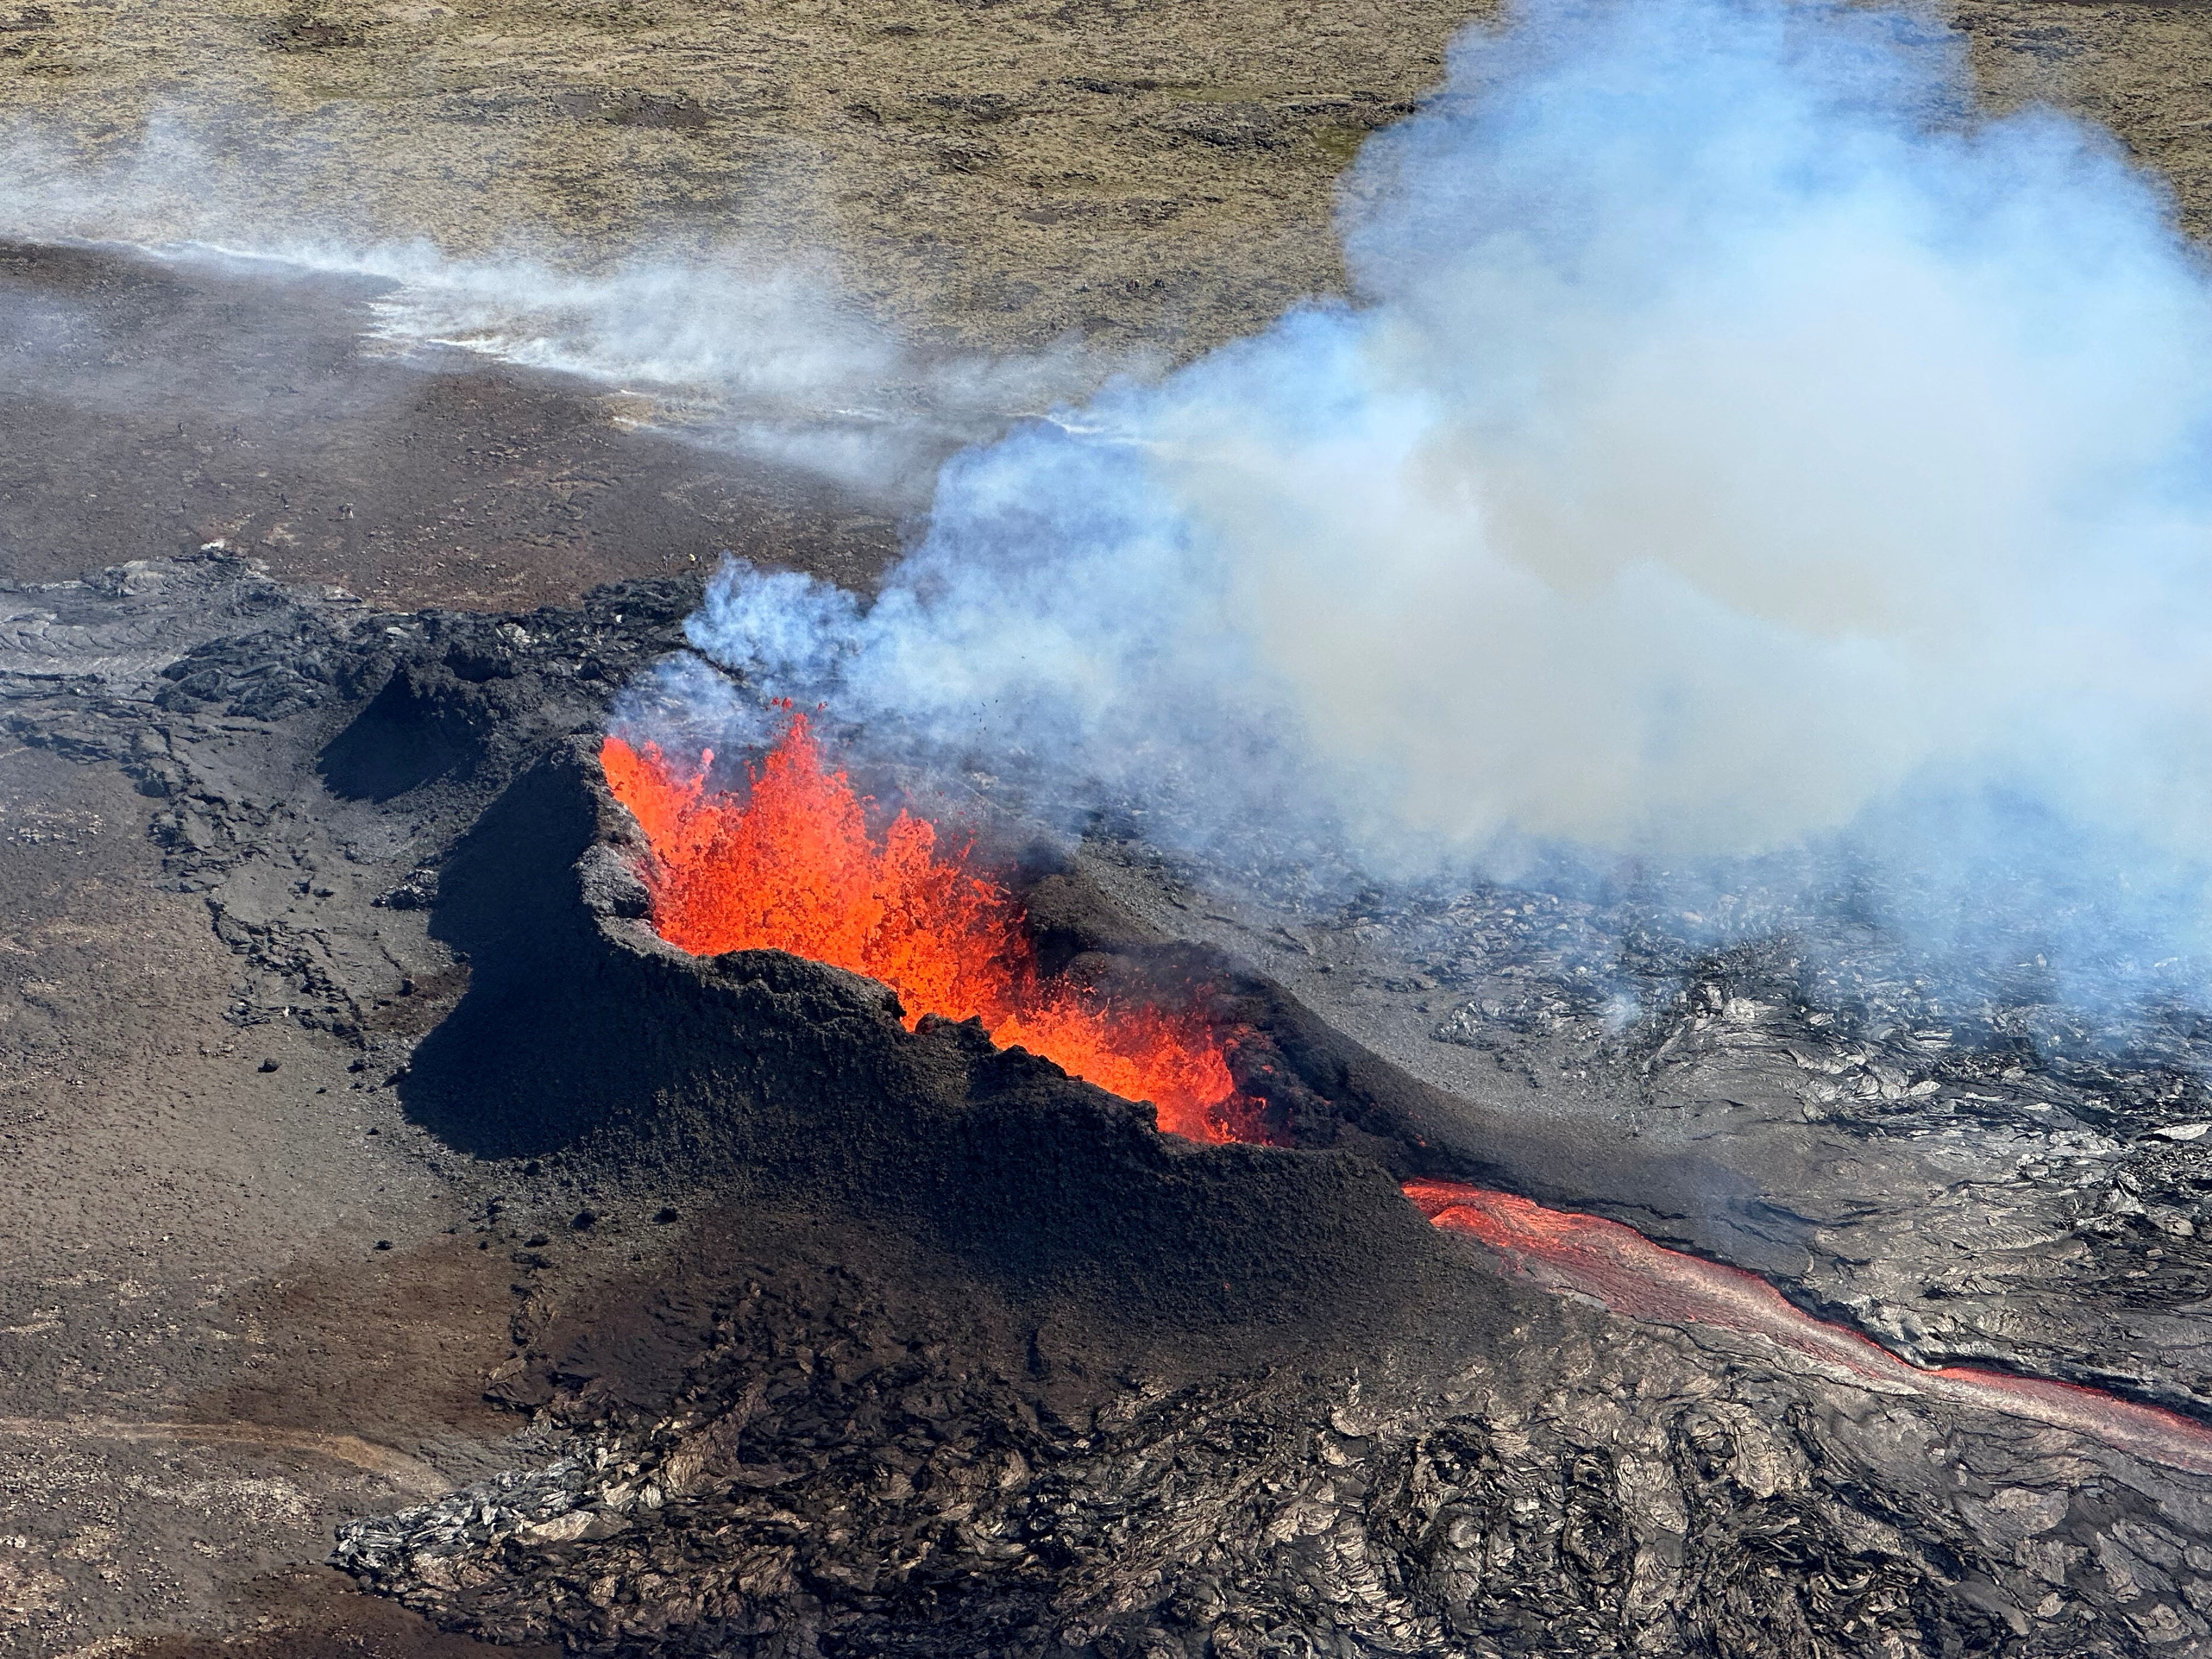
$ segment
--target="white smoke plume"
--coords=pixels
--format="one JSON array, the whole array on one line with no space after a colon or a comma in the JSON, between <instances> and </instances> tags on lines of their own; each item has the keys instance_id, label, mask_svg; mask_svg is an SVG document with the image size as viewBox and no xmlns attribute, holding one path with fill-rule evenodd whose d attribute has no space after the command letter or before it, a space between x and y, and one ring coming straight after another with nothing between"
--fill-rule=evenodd
<instances>
[{"instance_id":1,"label":"white smoke plume","mask_svg":"<svg viewBox=\"0 0 2212 1659\"><path fill-rule=\"evenodd\" d=\"M1779 0L1526 0L1507 26L1468 33L1423 112L1370 142L1346 182L1341 224L1354 289L1152 384L1127 384L957 459L942 475L927 532L870 604L801 578L732 568L692 625L694 644L765 691L823 699L858 724L1038 769L1071 817L1107 800L1144 807L1156 836L1194 847L1271 846L1372 870L1670 867L1708 884L1870 882L1887 919L1963 957L2045 949L2084 996L2204 947L2212 749L2212 285L2160 192L2104 134L2045 112L1996 120L1971 113L1955 41L1901 15Z\"/></svg>"},{"instance_id":2,"label":"white smoke plume","mask_svg":"<svg viewBox=\"0 0 2212 1659\"><path fill-rule=\"evenodd\" d=\"M860 491L919 507L942 456L1099 383L1106 367L1072 343L1021 356L922 349L857 305L825 260L735 246L712 258L629 258L599 270L518 256L458 260L424 243L361 250L331 242L254 249L254 256L313 270L380 278L390 285L368 304L371 338L402 353L454 349L632 393L635 410L647 422L698 441L806 468ZM166 248L171 257L190 257L198 244Z\"/></svg>"}]
</instances>

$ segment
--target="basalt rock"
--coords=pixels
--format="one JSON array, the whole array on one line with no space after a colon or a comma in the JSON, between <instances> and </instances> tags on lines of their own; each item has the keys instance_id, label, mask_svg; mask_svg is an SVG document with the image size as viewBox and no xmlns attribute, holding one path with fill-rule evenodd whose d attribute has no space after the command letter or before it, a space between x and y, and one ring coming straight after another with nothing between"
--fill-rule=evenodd
<instances>
[{"instance_id":1,"label":"basalt rock","mask_svg":"<svg viewBox=\"0 0 2212 1659\"><path fill-rule=\"evenodd\" d=\"M450 1627L506 1642L555 1640L599 1655L1205 1656L1317 1655L2097 1655L2197 1651L2203 1498L1988 1423L1944 1431L1838 1391L1775 1378L1750 1352L1720 1357L1561 1306L1526 1305L1504 1341L1471 1305L1459 1340L1352 1359L1225 1371L1092 1369L1033 1322L1025 1356L982 1314L874 1273L733 1258L708 1227L686 1268L569 1322L536 1358L553 1382L546 1416L575 1431L562 1457L341 1532L337 1564Z\"/></svg>"}]
</instances>

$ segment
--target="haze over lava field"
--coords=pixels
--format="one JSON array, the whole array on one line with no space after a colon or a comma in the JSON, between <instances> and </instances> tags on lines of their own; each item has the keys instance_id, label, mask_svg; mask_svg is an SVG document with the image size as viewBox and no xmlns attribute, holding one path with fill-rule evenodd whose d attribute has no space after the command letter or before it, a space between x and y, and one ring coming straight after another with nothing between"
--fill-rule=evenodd
<instances>
[{"instance_id":1,"label":"haze over lava field","mask_svg":"<svg viewBox=\"0 0 2212 1659\"><path fill-rule=\"evenodd\" d=\"M2212 1425L2212 1026L2185 1006L2126 1038L2032 975L1942 1016L1880 941L1714 943L1651 893L1489 882L1304 889L1139 814L1054 822L1015 764L947 774L845 732L866 788L935 815L1018 903L1036 972L1231 1033L1240 1133L1163 1138L1145 1112L846 974L756 949L693 959L653 933L647 844L597 768L726 551L868 593L924 524L942 461L1126 374L1142 383L1345 287L1334 192L1357 149L1431 94L1469 8L1086 4L262 8L44 3L0 21L0 1651L55 1659L550 1655L2025 1654L2212 1654L2212 1497L2195 1437ZM2212 14L2193 4L2017 3L1945 8L1990 109L2046 100L2103 125L2172 188L2181 228L2212 235ZM1444 1182L1586 1215L1565 1250L1431 1228L1400 1186ZM1991 1406L2009 1375L2035 1379L2035 1411Z\"/></svg>"}]
</instances>

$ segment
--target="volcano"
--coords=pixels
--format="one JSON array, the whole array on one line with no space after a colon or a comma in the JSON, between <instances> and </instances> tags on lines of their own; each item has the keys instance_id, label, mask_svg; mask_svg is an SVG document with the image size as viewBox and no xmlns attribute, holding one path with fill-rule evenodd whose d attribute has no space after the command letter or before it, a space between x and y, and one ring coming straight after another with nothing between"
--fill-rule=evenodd
<instances>
[{"instance_id":1,"label":"volcano","mask_svg":"<svg viewBox=\"0 0 2212 1659\"><path fill-rule=\"evenodd\" d=\"M1432 906L1294 915L1203 892L1126 836L1041 848L987 810L958 824L862 793L815 727L780 711L781 744L693 766L606 739L611 690L675 643L695 594L677 583L608 590L574 611L375 615L215 553L16 596L10 730L58 766L133 779L177 901L211 915L240 976L228 1027L282 1064L246 1076L392 1141L456 1217L441 1273L483 1263L495 1345L459 1372L467 1442L410 1440L349 1372L307 1420L258 1364L217 1382L224 1434L379 1472L332 1519L347 1578L452 1638L610 1653L1247 1653L1324 1642L1374 1652L2010 1652L2144 1651L2193 1605L2206 1430L2191 1403L2193 1101L2154 1055L2102 1063L1832 1030L1759 958L1676 957L1646 1026L1606 1036L1547 942L1620 921L1506 890ZM1111 1023L1146 1011L1226 1068L1236 1108L1183 1134L1146 1086L1106 1087L975 1005L924 1001L884 965L885 891L911 923L966 917L993 985ZM730 871L865 872L860 943L842 964L757 934L690 934L696 893ZM760 833L764 807L813 829L804 848ZM252 1328L286 1330L292 1304L261 1302ZM1851 1081L1911 1065L1893 1095ZM706 907L750 928L761 904Z\"/></svg>"},{"instance_id":2,"label":"volcano","mask_svg":"<svg viewBox=\"0 0 2212 1659\"><path fill-rule=\"evenodd\" d=\"M581 739L533 770L480 823L441 888L459 916L538 917L524 939L465 936L477 976L447 1027L498 1077L533 1077L547 1096L591 1072L602 1116L557 1137L711 1175L721 1197L830 1199L840 1218L894 1229L1022 1306L1108 1308L1121 1340L1144 1331L1148 1364L1205 1334L1268 1381L1185 1384L1111 1446L1139 1463L1224 1411L1267 1448L1212 1472L1228 1488L1326 1455L1285 1419L1285 1397L1369 1424L1350 1490L1371 1494L1371 1455L1419 1470L1438 1376L1505 1338L1511 1280L1467 1278L1462 1232L1553 1294L1782 1364L1797 1384L1917 1401L2000 1437L2051 1434L2185 1477L2212 1468L2212 1434L2189 1416L2095 1389L1958 1365L1921 1370L1737 1270L1648 1243L1627 1227L1419 1170L1468 1173L1559 1194L1592 1180L1626 1192L1698 1178L1666 1159L1566 1154L1522 1125L1480 1119L1330 1030L1285 989L1216 953L1154 937L1074 865L1029 877L1029 902L959 860L935 860L941 837L900 813L872 836L849 787L796 720L739 791L719 796L658 756ZM872 1517L865 1590L823 1599L817 1579L848 1569L800 1548L787 1563L797 1628L898 1650L1014 1638L1059 1616L980 1590L993 1559L1012 1560L1040 1595L1082 1549L1126 1549L1152 1574L1194 1512L1228 1527L1227 1491L1157 1512L1158 1532L1107 1546L1084 1497L1075 1522L1030 1508L1033 1473L1094 1488L1102 1442L1058 1421L1000 1445L1009 1371L960 1380L969 1416L939 1498L965 1516L1006 1468L1024 1472L933 1567L899 1552L947 1534L911 1474L886 1505L852 1457L769 1437L775 1498L739 1498L747 1428L725 1414L737 1379L807 1397L843 1449L879 1409L873 1389L951 1387L954 1378L890 1361L890 1328L847 1308L829 1373L758 1370L794 1310L775 1299L716 1312L704 1346L691 1334L696 1284L647 1318L650 1340L577 1321L538 1359L542 1407L584 1423L589 1455L348 1533L337 1558L368 1582L473 1631L717 1652L762 1608L725 1536L779 1540L848 1504ZM889 985L788 948L825 939L813 869L862 866L902 842L924 849L922 891L954 894L980 960L1043 996L1033 934L1130 964L1115 983L1171 988L1242 1077L1275 1077L1273 1146L1224 1144L1218 1121L1189 1137L1051 1059L994 1042L985 1017L909 1012ZM1498 1601L1419 1589L1425 1546L1379 1540L1364 1509L1356 1549L1417 1586L1383 1605L1430 1641L1496 1637ZM438 1039L423 1044L406 1087L424 1103L467 1091ZM781 943L702 933L702 914L769 927L778 908L812 918ZM1020 1362L1031 1386L1082 1391L1033 1334ZM751 813L805 822L807 843L758 856L770 834ZM640 1342L662 1355L648 1386L609 1357ZM607 1609L560 1589L587 1571L617 1584ZM1170 1623L1101 1631L1100 1650L1173 1632ZM701 884L740 878L774 887L709 902ZM1390 1356L1382 1376L1341 1394L1361 1357ZM580 981L544 971L581 949L598 965ZM864 933L881 926L880 887L858 888ZM620 1097L602 1092L605 1049L624 1057ZM487 1024L471 1038L469 1003L483 996ZM908 920L942 920L908 900Z\"/></svg>"},{"instance_id":3,"label":"volcano","mask_svg":"<svg viewBox=\"0 0 2212 1659\"><path fill-rule=\"evenodd\" d=\"M2121 838L2170 814L2195 859L2204 317L2202 17L2187 8L1976 6L1944 28L1866 8L1686 3L1517 7L1522 23L1466 35L1467 9L939 8L927 17L632 7L269 15L25 5L0 18L15 141L0 282L16 373L0 379L0 1649L33 1659L1314 1659L1375 1655L1926 1659L2212 1654L2212 1018L2170 943L2202 905L2087 844L1991 837L2056 805ZM1644 851L1773 846L1873 801L1901 766L1967 803L2002 760L1994 815L1948 814L1780 905ZM1400 830L1474 823L1481 809L1633 853L1617 881L1503 860L1389 880ZM2119 133L1978 113L2063 94ZM1995 845L2051 855L1944 883ZM702 584L728 549L759 580Z\"/></svg>"}]
</instances>

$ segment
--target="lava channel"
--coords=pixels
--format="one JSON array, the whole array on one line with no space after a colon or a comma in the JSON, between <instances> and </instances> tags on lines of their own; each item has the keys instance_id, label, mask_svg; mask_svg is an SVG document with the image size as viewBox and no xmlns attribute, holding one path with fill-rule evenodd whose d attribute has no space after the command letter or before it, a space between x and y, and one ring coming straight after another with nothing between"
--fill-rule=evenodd
<instances>
[{"instance_id":1,"label":"lava channel","mask_svg":"<svg viewBox=\"0 0 2212 1659\"><path fill-rule=\"evenodd\" d=\"M1189 1139L1217 1142L1234 1138L1228 1121L1241 1098L1228 1063L1229 1042L1200 1017L1116 1002L1039 974L1018 902L1004 887L969 870L962 854L940 852L935 827L902 810L879 835L869 830L866 807L844 773L826 764L805 716L794 714L784 735L753 769L743 795L707 787L710 750L696 770L679 769L654 745L606 738L600 756L609 787L643 828L652 854L642 873L652 897L653 926L665 939L695 955L777 949L878 979L896 992L910 1027L925 1015L979 1019L996 1044L1024 1048L1115 1094L1154 1104L1161 1127Z\"/></svg>"},{"instance_id":2,"label":"lava channel","mask_svg":"<svg viewBox=\"0 0 2212 1659\"><path fill-rule=\"evenodd\" d=\"M1583 1214L1552 1210L1518 1197L1449 1182L1419 1179L1406 1184L1405 1193L1438 1227L1472 1236L1498 1253L1524 1276L1550 1290L1590 1297L1619 1316L1678 1327L1702 1326L1760 1337L1843 1380L1879 1390L1993 1410L2091 1437L2143 1458L2194 1473L2212 1474L2212 1430L2179 1413L2127 1401L2096 1389L1961 1366L1923 1370L1910 1364L1862 1334L1808 1316L1756 1275L1659 1246L1626 1225Z\"/></svg>"}]
</instances>

